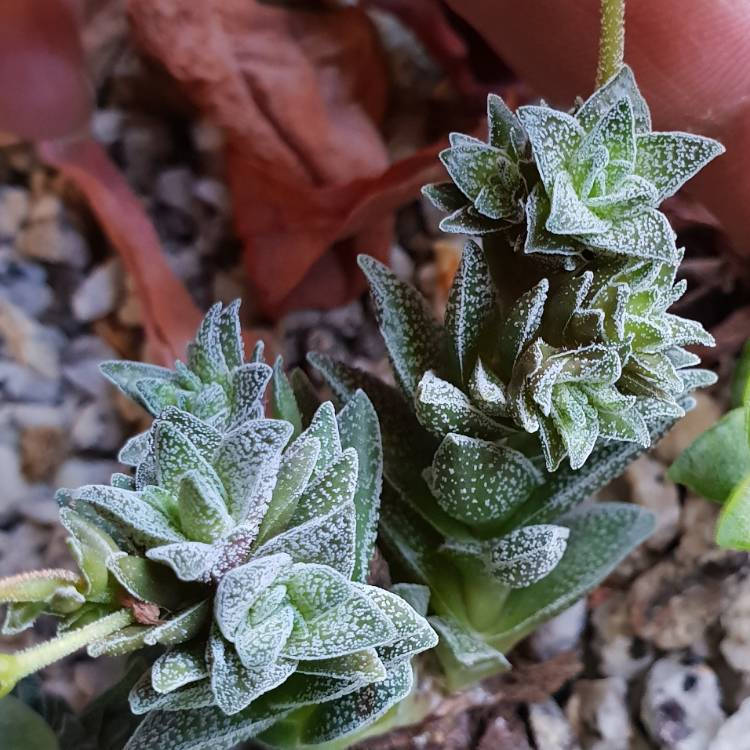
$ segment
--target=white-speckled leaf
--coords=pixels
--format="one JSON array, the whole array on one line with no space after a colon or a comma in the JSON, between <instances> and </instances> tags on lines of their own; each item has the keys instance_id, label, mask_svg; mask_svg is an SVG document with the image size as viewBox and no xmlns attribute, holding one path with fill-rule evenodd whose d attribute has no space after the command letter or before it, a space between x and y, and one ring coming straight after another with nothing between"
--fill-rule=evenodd
<instances>
[{"instance_id":1,"label":"white-speckled leaf","mask_svg":"<svg viewBox=\"0 0 750 750\"><path fill-rule=\"evenodd\" d=\"M627 65L623 65L615 76L598 89L581 107L576 114L576 118L586 131L591 130L602 116L619 100L625 97L631 102L637 134L651 130L651 120L648 107L638 88L632 71Z\"/></svg>"},{"instance_id":2,"label":"white-speckled leaf","mask_svg":"<svg viewBox=\"0 0 750 750\"><path fill-rule=\"evenodd\" d=\"M266 388L273 372L269 366L261 362L251 362L243 365L232 371L230 381L232 397L231 408L231 419L226 428L233 429L238 427L248 420L261 419L264 413L263 399Z\"/></svg>"},{"instance_id":3,"label":"white-speckled leaf","mask_svg":"<svg viewBox=\"0 0 750 750\"><path fill-rule=\"evenodd\" d=\"M299 662L297 671L302 674L348 681L366 683L379 681L385 678L387 674L386 670L375 648L369 648L342 656L333 658Z\"/></svg>"},{"instance_id":4,"label":"white-speckled leaf","mask_svg":"<svg viewBox=\"0 0 750 750\"><path fill-rule=\"evenodd\" d=\"M430 617L429 622L437 631L440 637L440 645L448 649L455 660L461 665L470 669L485 666L493 666L499 671L509 670L511 665L503 654L491 646L478 634L473 632L457 621L446 617Z\"/></svg>"},{"instance_id":5,"label":"white-speckled leaf","mask_svg":"<svg viewBox=\"0 0 750 750\"><path fill-rule=\"evenodd\" d=\"M675 235L665 215L655 209L647 209L640 213L613 221L608 231L598 234L586 234L585 239L586 245L609 253L622 254L668 262L673 262L677 253L675 242Z\"/></svg>"},{"instance_id":6,"label":"white-speckled leaf","mask_svg":"<svg viewBox=\"0 0 750 750\"><path fill-rule=\"evenodd\" d=\"M371 402L362 390L358 390L339 413L337 417L342 447L356 450L358 459L358 469L356 487L353 500L356 514L356 536L354 556L354 570L350 572L350 577L357 581L366 581L370 570L370 563L374 553L377 531L382 483L383 455L378 417Z\"/></svg>"},{"instance_id":7,"label":"white-speckled leaf","mask_svg":"<svg viewBox=\"0 0 750 750\"><path fill-rule=\"evenodd\" d=\"M190 709L202 709L215 704L209 681L207 680L192 684L166 694L162 694L155 691L151 683L151 671L149 670L135 683L129 694L129 702L132 713L140 715L159 710L179 712L177 716L182 716L181 712Z\"/></svg>"},{"instance_id":8,"label":"white-speckled leaf","mask_svg":"<svg viewBox=\"0 0 750 750\"><path fill-rule=\"evenodd\" d=\"M391 586L390 591L398 596L408 603L420 616L426 617L428 612L430 597L430 592L429 587L420 584L410 583L396 583Z\"/></svg>"},{"instance_id":9,"label":"white-speckled leaf","mask_svg":"<svg viewBox=\"0 0 750 750\"><path fill-rule=\"evenodd\" d=\"M546 191L551 194L557 174L568 167L573 156L579 147L584 134L583 128L575 118L563 112L543 106L528 105L520 107L517 111L517 116L528 135L537 167Z\"/></svg>"},{"instance_id":10,"label":"white-speckled leaf","mask_svg":"<svg viewBox=\"0 0 750 750\"><path fill-rule=\"evenodd\" d=\"M327 468L332 462L341 456L342 450L335 409L331 402L324 402L317 409L307 429L303 432L301 437L310 438L316 438L320 444L320 449L313 473L317 475Z\"/></svg>"},{"instance_id":11,"label":"white-speckled leaf","mask_svg":"<svg viewBox=\"0 0 750 750\"><path fill-rule=\"evenodd\" d=\"M526 139L526 135L517 118L500 96L490 93L487 98L487 114L489 137L491 145L504 150L511 155L522 155Z\"/></svg>"},{"instance_id":12,"label":"white-speckled leaf","mask_svg":"<svg viewBox=\"0 0 750 750\"><path fill-rule=\"evenodd\" d=\"M295 562L304 563L315 563L329 566L350 579L355 566L356 522L355 508L352 502L347 502L322 515L313 517L301 525L290 528L266 542L255 554L260 556L284 552Z\"/></svg>"},{"instance_id":13,"label":"white-speckled leaf","mask_svg":"<svg viewBox=\"0 0 750 750\"><path fill-rule=\"evenodd\" d=\"M302 416L292 386L284 371L282 358L278 356L274 364L271 388L270 409L272 418L286 420L292 424L294 429L290 439L297 437L302 431Z\"/></svg>"},{"instance_id":14,"label":"white-speckled leaf","mask_svg":"<svg viewBox=\"0 0 750 750\"><path fill-rule=\"evenodd\" d=\"M581 235L606 232L609 228L609 222L601 218L588 208L578 195L574 186L571 175L566 171L562 170L557 175L554 182L550 212L545 225L546 229L554 234L573 235Z\"/></svg>"},{"instance_id":15,"label":"white-speckled leaf","mask_svg":"<svg viewBox=\"0 0 750 750\"><path fill-rule=\"evenodd\" d=\"M296 670L296 661L289 659L280 659L276 662L257 668L247 669L242 663L232 644L225 640L217 630L212 630L206 653L210 661L210 675L211 687L217 704L226 714L231 715L240 712L258 698L284 682Z\"/></svg>"},{"instance_id":16,"label":"white-speckled leaf","mask_svg":"<svg viewBox=\"0 0 750 750\"><path fill-rule=\"evenodd\" d=\"M476 243L469 241L464 248L460 264L452 285L445 314L445 327L451 338L461 380L466 385L474 366L480 335L492 317L496 307L496 292L483 251Z\"/></svg>"},{"instance_id":17,"label":"white-speckled leaf","mask_svg":"<svg viewBox=\"0 0 750 750\"><path fill-rule=\"evenodd\" d=\"M207 578L215 564L217 550L211 545L199 542L186 541L173 544L169 544L152 548L145 553L149 559L162 563L172 569L176 576L183 581L201 581Z\"/></svg>"},{"instance_id":18,"label":"white-speckled leaf","mask_svg":"<svg viewBox=\"0 0 750 750\"><path fill-rule=\"evenodd\" d=\"M358 465L358 456L355 448L348 448L309 484L300 497L291 524L299 525L311 519L326 513L348 502L353 501L357 487Z\"/></svg>"},{"instance_id":19,"label":"white-speckled leaf","mask_svg":"<svg viewBox=\"0 0 750 750\"><path fill-rule=\"evenodd\" d=\"M291 560L288 555L281 553L254 559L247 563L228 572L221 580L217 589L214 602L214 620L225 638L232 640L241 622L247 615L253 604L264 591L277 581L284 572L290 568Z\"/></svg>"},{"instance_id":20,"label":"white-speckled leaf","mask_svg":"<svg viewBox=\"0 0 750 750\"><path fill-rule=\"evenodd\" d=\"M539 624L570 606L601 582L627 554L654 530L654 516L648 511L632 504L606 503L578 509L559 521L570 529L566 552L558 565L550 574L531 586L510 592L496 626L497 638L494 642L498 648L508 648Z\"/></svg>"},{"instance_id":21,"label":"white-speckled leaf","mask_svg":"<svg viewBox=\"0 0 750 750\"><path fill-rule=\"evenodd\" d=\"M157 659L152 666L151 675L152 686L156 692L163 694L171 692L189 684L205 679L208 675L202 644L190 644L169 649Z\"/></svg>"},{"instance_id":22,"label":"white-speckled leaf","mask_svg":"<svg viewBox=\"0 0 750 750\"><path fill-rule=\"evenodd\" d=\"M565 551L569 532L566 527L553 525L536 525L515 529L497 542L492 542L490 550L490 568L494 577L503 583L514 589L526 587L547 576L559 563Z\"/></svg>"},{"instance_id":23,"label":"white-speckled leaf","mask_svg":"<svg viewBox=\"0 0 750 750\"><path fill-rule=\"evenodd\" d=\"M383 264L368 256L360 256L359 263L370 283L370 289L379 325L388 350L397 380L409 399L413 397L420 379L425 371L439 367L444 356L444 333L433 318L424 299L416 289L401 281Z\"/></svg>"},{"instance_id":24,"label":"white-speckled leaf","mask_svg":"<svg viewBox=\"0 0 750 750\"><path fill-rule=\"evenodd\" d=\"M281 458L281 453L289 438L293 429L290 423L279 420L260 419L246 422L241 426L226 435L217 453L214 465L225 489L229 513L237 524L245 524L257 530L270 502Z\"/></svg>"},{"instance_id":25,"label":"white-speckled leaf","mask_svg":"<svg viewBox=\"0 0 750 750\"><path fill-rule=\"evenodd\" d=\"M432 371L428 371L421 380L417 390L416 405L416 414L421 424L432 433L440 437L452 432L463 433L486 439L493 439L509 434L512 430L493 420L471 404L467 396L457 387L435 375Z\"/></svg>"},{"instance_id":26,"label":"white-speckled leaf","mask_svg":"<svg viewBox=\"0 0 750 750\"><path fill-rule=\"evenodd\" d=\"M259 622L253 623L248 619L243 620L233 640L235 649L243 666L249 669L255 669L272 664L277 661L286 642L292 630L295 617L294 609L289 605L284 605Z\"/></svg>"},{"instance_id":27,"label":"white-speckled leaf","mask_svg":"<svg viewBox=\"0 0 750 750\"><path fill-rule=\"evenodd\" d=\"M145 644L145 636L149 629L148 626L134 625L122 629L113 634L89 644L87 648L87 654L94 659L103 656L117 657L128 654L143 648Z\"/></svg>"},{"instance_id":28,"label":"white-speckled leaf","mask_svg":"<svg viewBox=\"0 0 750 750\"><path fill-rule=\"evenodd\" d=\"M264 542L284 530L294 514L300 496L308 484L317 462L320 449L320 442L317 438L305 435L300 437L286 450L282 456L271 500L262 521L258 536L258 543Z\"/></svg>"},{"instance_id":29,"label":"white-speckled leaf","mask_svg":"<svg viewBox=\"0 0 750 750\"><path fill-rule=\"evenodd\" d=\"M372 723L387 712L389 708L405 698L411 691L414 679L411 665L407 662L401 662L389 671L388 677L383 681L365 686L338 699L320 704L310 717L302 737L303 742L310 744L320 743L346 736Z\"/></svg>"},{"instance_id":30,"label":"white-speckled leaf","mask_svg":"<svg viewBox=\"0 0 750 750\"><path fill-rule=\"evenodd\" d=\"M177 508L179 516L181 530L189 539L200 542L210 543L216 540L233 527L234 523L227 510L226 504L223 499L210 484L206 483L198 471L189 471L183 478L180 485Z\"/></svg>"},{"instance_id":31,"label":"white-speckled leaf","mask_svg":"<svg viewBox=\"0 0 750 750\"><path fill-rule=\"evenodd\" d=\"M185 537L172 523L166 515L142 500L139 493L103 485L88 485L73 491L71 496L74 503L82 502L91 505L108 520L139 543L147 547L184 541Z\"/></svg>"},{"instance_id":32,"label":"white-speckled leaf","mask_svg":"<svg viewBox=\"0 0 750 750\"><path fill-rule=\"evenodd\" d=\"M113 383L129 397L148 409L150 405L144 401L137 386L138 382L144 379L161 380L173 385L177 382L174 374L169 369L139 362L113 360L101 363L99 368L103 375ZM157 411L151 411L152 416L157 416L161 409Z\"/></svg>"},{"instance_id":33,"label":"white-speckled leaf","mask_svg":"<svg viewBox=\"0 0 750 750\"><path fill-rule=\"evenodd\" d=\"M178 613L165 622L151 629L146 635L144 640L147 645L154 645L175 646L187 642L199 634L211 616L211 607L208 600L204 600Z\"/></svg>"},{"instance_id":34,"label":"white-speckled leaf","mask_svg":"<svg viewBox=\"0 0 750 750\"><path fill-rule=\"evenodd\" d=\"M522 352L529 344L536 335L542 320L549 287L548 279L543 279L517 300L509 312L502 328L498 346L500 358L509 367L515 363Z\"/></svg>"},{"instance_id":35,"label":"white-speckled leaf","mask_svg":"<svg viewBox=\"0 0 750 750\"><path fill-rule=\"evenodd\" d=\"M471 525L481 525L505 519L521 504L527 500L539 482L541 476L529 459L517 451L485 441L458 434L449 434L442 442L435 455L432 467L432 483L435 496L442 508L453 517Z\"/></svg>"},{"instance_id":36,"label":"white-speckled leaf","mask_svg":"<svg viewBox=\"0 0 750 750\"><path fill-rule=\"evenodd\" d=\"M286 583L290 599L301 612L305 620L306 627L304 631L295 629L284 647L283 655L290 658L311 660L341 656L366 648L389 643L396 635L395 628L389 619L363 590L348 582L339 574L322 566L306 566L298 566L288 575ZM315 590L302 592L304 586Z\"/></svg>"},{"instance_id":37,"label":"white-speckled leaf","mask_svg":"<svg viewBox=\"0 0 750 750\"><path fill-rule=\"evenodd\" d=\"M635 167L635 173L652 183L658 191L658 202L672 195L687 181L713 159L725 151L724 147L717 141L702 136L678 132L656 132L654 133L642 133L637 136L637 147Z\"/></svg>"}]
</instances>

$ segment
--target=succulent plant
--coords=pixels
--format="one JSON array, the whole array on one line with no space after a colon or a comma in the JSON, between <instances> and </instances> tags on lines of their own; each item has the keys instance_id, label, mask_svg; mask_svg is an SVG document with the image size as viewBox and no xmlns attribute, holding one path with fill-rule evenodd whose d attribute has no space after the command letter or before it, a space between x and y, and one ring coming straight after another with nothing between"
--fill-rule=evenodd
<instances>
[{"instance_id":1,"label":"succulent plant","mask_svg":"<svg viewBox=\"0 0 750 750\"><path fill-rule=\"evenodd\" d=\"M9 603L5 632L27 628L42 612L61 617L61 636L33 650L0 657L0 683L7 693L17 679L84 645L92 656L124 654L155 645L164 651L131 690L130 705L135 714L148 714L128 743L128 749L230 747L240 740L268 731L267 742L280 747L316 744L347 735L376 720L412 689L412 655L434 646L438 638L426 621L403 597L366 583L375 540L380 496L382 462L378 420L367 397L360 392L337 415L330 401L321 405L308 421L297 410L294 422L305 427L294 439L295 425L282 419L265 419L260 411L263 390L239 388L244 373L266 368L264 386L272 370L261 363L242 364L241 349L234 369L225 368L227 347L206 344L221 340L222 316L214 307L205 320L188 362L200 362L204 389L212 389L209 376L232 384L223 409L198 416L179 407L197 404L189 399L171 405L175 390L158 390L165 400L143 399L145 370L129 362L107 372L130 373L124 385L159 414L135 450L127 446L122 459L134 464L133 475L115 474L112 483L59 491L58 500L80 573L47 571L0 581L0 602ZM297 408L290 385L279 368L272 400L288 412ZM159 382L175 385L166 374Z\"/></svg>"},{"instance_id":2,"label":"succulent plant","mask_svg":"<svg viewBox=\"0 0 750 750\"><path fill-rule=\"evenodd\" d=\"M450 213L442 228L481 236L483 247L468 241L452 287L442 325L435 321L420 294L372 258L361 258L398 387L323 356L309 356L344 403L361 388L370 396L381 419L387 482L380 528L390 564L406 579L430 586L433 624L442 637L438 650L450 682L458 686L508 666L504 654L520 637L594 587L653 528L650 513L629 504L583 502L616 475L692 405L690 391L715 380L684 347L713 341L700 325L668 312L686 286L674 279L682 254L657 204L722 149L712 140L684 134L651 133L648 111L628 68L624 68L571 115L542 106L521 108L515 117L497 97L489 97L489 144L455 134L442 159L454 183L426 187L426 194Z\"/></svg>"},{"instance_id":3,"label":"succulent plant","mask_svg":"<svg viewBox=\"0 0 750 750\"><path fill-rule=\"evenodd\" d=\"M440 156L453 182L427 186L424 193L439 207L451 213L441 223L442 230L473 235L502 233L511 245L528 254L542 254L577 260L588 255L621 255L667 262L677 261L675 235L658 205L724 149L713 139L687 133L651 131L650 111L637 86L630 67L622 66L619 72L570 114L542 105L522 106L514 116L498 96L490 96L488 103L489 143L460 134L451 136L451 147Z\"/></svg>"}]
</instances>

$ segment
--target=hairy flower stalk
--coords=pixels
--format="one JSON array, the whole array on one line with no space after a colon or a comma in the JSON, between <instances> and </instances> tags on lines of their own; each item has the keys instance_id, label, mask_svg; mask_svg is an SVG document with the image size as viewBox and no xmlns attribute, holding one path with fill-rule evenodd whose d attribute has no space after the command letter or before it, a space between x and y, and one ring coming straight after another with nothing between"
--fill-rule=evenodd
<instances>
[{"instance_id":1,"label":"hairy flower stalk","mask_svg":"<svg viewBox=\"0 0 750 750\"><path fill-rule=\"evenodd\" d=\"M49 641L13 654L0 654L0 696L7 695L20 680L71 654L95 641L105 638L131 624L133 620L131 612L127 610L121 610L98 620L81 628L64 633Z\"/></svg>"},{"instance_id":2,"label":"hairy flower stalk","mask_svg":"<svg viewBox=\"0 0 750 750\"><path fill-rule=\"evenodd\" d=\"M723 149L716 141L685 133L652 133L649 112L628 67L618 67L611 78L571 114L542 106L524 106L514 115L498 96L488 99L488 143L456 133L441 158L452 181L425 187L425 194L447 213L441 228L482 238L466 245L441 325L417 292L372 258L361 258L398 388L317 354L310 357L345 404L360 388L370 396L379 414L383 433L386 486L380 526L392 568L408 580L430 586L432 623L442 637L438 650L450 683L458 686L508 666L503 653L528 632L593 588L653 527L652 515L637 506L613 503L582 504L584 500L618 474L691 406L690 391L715 379L685 347L713 342L700 325L668 312L686 288L675 276L683 253L659 204Z\"/></svg>"},{"instance_id":3,"label":"hairy flower stalk","mask_svg":"<svg viewBox=\"0 0 750 750\"><path fill-rule=\"evenodd\" d=\"M129 441L119 457L133 472L113 475L111 485L93 485L58 492L61 517L81 574L45 571L0 582L1 601L8 602L5 632L19 632L44 613L60 617L61 636L40 647L3 658L3 687L84 645L92 656L124 654L159 645L163 652L130 691L131 711L146 716L127 745L128 750L229 747L259 734L266 744L282 748L316 745L361 732L412 691L412 655L436 645L437 636L424 618L428 591L417 586L386 591L367 583L378 519L382 460L378 420L368 398L360 392L338 414L329 402L304 415L279 362L274 370L260 360L245 363L235 305L210 310L189 350L188 362L172 371L133 363L105 363L106 374L157 416L149 431ZM273 413L290 418L264 418L264 389L271 381Z\"/></svg>"}]
</instances>

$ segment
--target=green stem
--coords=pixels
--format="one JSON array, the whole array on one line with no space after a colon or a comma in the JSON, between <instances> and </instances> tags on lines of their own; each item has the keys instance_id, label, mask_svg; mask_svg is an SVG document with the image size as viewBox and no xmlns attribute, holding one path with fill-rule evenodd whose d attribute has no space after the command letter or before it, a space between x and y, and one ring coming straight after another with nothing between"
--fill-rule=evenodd
<instances>
[{"instance_id":1,"label":"green stem","mask_svg":"<svg viewBox=\"0 0 750 750\"><path fill-rule=\"evenodd\" d=\"M131 624L133 620L130 610L124 609L96 621L82 628L65 633L44 643L13 654L0 654L0 697L7 695L20 680L71 654L95 641L105 637Z\"/></svg>"},{"instance_id":2,"label":"green stem","mask_svg":"<svg viewBox=\"0 0 750 750\"><path fill-rule=\"evenodd\" d=\"M598 65L596 87L598 88L616 75L623 63L625 34L625 0L601 0L601 27Z\"/></svg>"}]
</instances>

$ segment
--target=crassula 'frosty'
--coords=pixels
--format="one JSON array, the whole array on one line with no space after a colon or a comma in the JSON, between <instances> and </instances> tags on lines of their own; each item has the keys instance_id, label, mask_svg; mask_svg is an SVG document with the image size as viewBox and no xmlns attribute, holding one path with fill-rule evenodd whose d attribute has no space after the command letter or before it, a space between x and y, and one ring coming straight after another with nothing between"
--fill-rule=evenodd
<instances>
[{"instance_id":1,"label":"crassula 'frosty'","mask_svg":"<svg viewBox=\"0 0 750 750\"><path fill-rule=\"evenodd\" d=\"M488 143L457 134L441 157L452 182L428 186L424 193L449 214L441 225L445 230L481 237L482 246L468 241L440 324L418 292L373 259L361 258L398 387L323 356L310 356L336 393L345 402L361 388L371 397L381 419L387 481L380 529L392 569L431 588L432 622L442 637L438 651L451 684L464 684L505 667L504 652L534 627L594 587L654 526L649 513L633 505L583 502L618 474L693 404L689 391L715 381L686 346L713 342L700 325L668 311L686 289L675 277L682 254L659 204L723 149L716 141L685 133L652 133L648 109L627 66L569 114L542 105L521 107L514 115L497 96L488 98Z\"/></svg>"},{"instance_id":2,"label":"crassula 'frosty'","mask_svg":"<svg viewBox=\"0 0 750 750\"><path fill-rule=\"evenodd\" d=\"M262 397L272 370L260 362L244 364L235 306L222 312L217 306L210 311L187 360L203 380L186 390L187 376L160 369L158 377L138 363L107 364L104 369L158 414L150 430L127 445L120 459L133 467L132 474L114 474L111 485L95 485L58 492L61 513L80 572L43 571L0 581L0 601L8 603L5 632L20 632L44 612L61 618L61 635L51 642L15 655L0 655L0 684L7 692L19 678L86 644L91 655L121 655L153 645L164 651L132 689L129 701L134 714L148 714L128 743L128 750L231 747L238 741L264 733L264 741L280 747L317 744L348 735L374 721L412 690L411 656L436 644L436 635L419 612L397 594L367 584L379 510L381 454L378 420L368 398L360 392L338 414L327 401L307 420L297 413L294 423L262 417ZM279 372L274 400L289 402L287 379ZM424 611L427 593L407 587L401 590ZM219 383L215 408L203 408Z\"/></svg>"}]
</instances>

